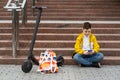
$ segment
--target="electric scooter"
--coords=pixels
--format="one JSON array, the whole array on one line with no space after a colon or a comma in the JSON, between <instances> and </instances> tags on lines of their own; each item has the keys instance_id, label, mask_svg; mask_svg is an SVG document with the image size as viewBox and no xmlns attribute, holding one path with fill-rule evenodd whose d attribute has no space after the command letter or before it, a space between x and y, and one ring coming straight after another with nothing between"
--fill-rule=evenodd
<instances>
[{"instance_id":1,"label":"electric scooter","mask_svg":"<svg viewBox=\"0 0 120 80\"><path fill-rule=\"evenodd\" d=\"M39 65L38 61L34 56L32 52L33 52L34 44L35 44L36 36L37 34L40 21L43 8L47 8L43 6L34 6L31 8L34 8L38 10L38 15L36 21L36 25L35 25L33 34L32 39L30 46L30 48L27 60L25 60L21 67L22 71L26 73L30 72L33 66L32 62L37 65Z\"/></svg>"},{"instance_id":2,"label":"electric scooter","mask_svg":"<svg viewBox=\"0 0 120 80\"><path fill-rule=\"evenodd\" d=\"M22 71L25 73L29 73L31 70L33 66L32 62L37 65L39 65L39 62L38 61L34 56L32 52L33 52L34 45L35 43L36 37L38 30L38 28L40 21L43 8L47 8L43 6L42 7L36 6L35 6L32 8L38 9L38 15L36 20L36 24L34 28L34 31L32 39L30 46L30 48L27 60L25 60L21 67ZM58 67L64 65L64 59L62 55L57 56L57 60L56 58L57 62Z\"/></svg>"}]
</instances>

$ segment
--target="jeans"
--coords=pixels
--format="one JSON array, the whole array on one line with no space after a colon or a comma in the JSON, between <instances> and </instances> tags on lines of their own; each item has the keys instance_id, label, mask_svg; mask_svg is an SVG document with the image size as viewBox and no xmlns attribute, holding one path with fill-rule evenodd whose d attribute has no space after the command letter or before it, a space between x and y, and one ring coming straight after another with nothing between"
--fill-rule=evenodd
<instances>
[{"instance_id":1,"label":"jeans","mask_svg":"<svg viewBox=\"0 0 120 80\"><path fill-rule=\"evenodd\" d=\"M82 64L88 66L92 64L94 62L101 62L99 61L103 60L104 55L100 52L90 55L88 55L80 54L78 53L73 56L73 60L79 64Z\"/></svg>"}]
</instances>

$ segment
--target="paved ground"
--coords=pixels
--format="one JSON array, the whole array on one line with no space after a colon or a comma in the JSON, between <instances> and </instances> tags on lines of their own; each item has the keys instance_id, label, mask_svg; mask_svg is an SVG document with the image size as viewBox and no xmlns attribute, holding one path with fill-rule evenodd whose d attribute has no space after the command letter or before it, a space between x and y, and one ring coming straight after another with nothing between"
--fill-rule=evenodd
<instances>
[{"instance_id":1,"label":"paved ground","mask_svg":"<svg viewBox=\"0 0 120 80\"><path fill-rule=\"evenodd\" d=\"M38 66L33 66L33 68L31 72L29 73L23 73L21 70L21 66L19 65L0 65L0 80L120 80L120 65L110 66L112 65L103 65L103 67L101 68L85 68L75 65L63 65L65 66L59 69L59 73L46 74L36 73L37 67Z\"/></svg>"}]
</instances>

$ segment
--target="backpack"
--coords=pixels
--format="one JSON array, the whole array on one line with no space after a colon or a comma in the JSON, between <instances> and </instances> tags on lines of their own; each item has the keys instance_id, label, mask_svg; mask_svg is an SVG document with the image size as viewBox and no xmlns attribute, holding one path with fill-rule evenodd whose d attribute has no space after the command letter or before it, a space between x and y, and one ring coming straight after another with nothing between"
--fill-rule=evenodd
<instances>
[{"instance_id":1,"label":"backpack","mask_svg":"<svg viewBox=\"0 0 120 80\"><path fill-rule=\"evenodd\" d=\"M58 71L58 69L56 57L55 51L54 53L52 50L46 50L45 52L41 52L39 60L39 66L37 72L51 73L57 73Z\"/></svg>"},{"instance_id":2,"label":"backpack","mask_svg":"<svg viewBox=\"0 0 120 80\"><path fill-rule=\"evenodd\" d=\"M56 58L57 62L57 66L60 67L58 66L63 66L64 64L64 59L62 55L57 56L57 60Z\"/></svg>"}]
</instances>

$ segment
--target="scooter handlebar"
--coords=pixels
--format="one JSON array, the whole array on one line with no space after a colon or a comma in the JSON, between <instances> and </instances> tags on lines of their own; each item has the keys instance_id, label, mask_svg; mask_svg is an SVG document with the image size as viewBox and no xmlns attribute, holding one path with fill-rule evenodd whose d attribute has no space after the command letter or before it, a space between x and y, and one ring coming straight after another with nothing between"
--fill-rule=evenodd
<instances>
[{"instance_id":1,"label":"scooter handlebar","mask_svg":"<svg viewBox=\"0 0 120 80\"><path fill-rule=\"evenodd\" d=\"M43 8L42 9L48 8L45 6L32 6L32 8L39 9Z\"/></svg>"}]
</instances>

